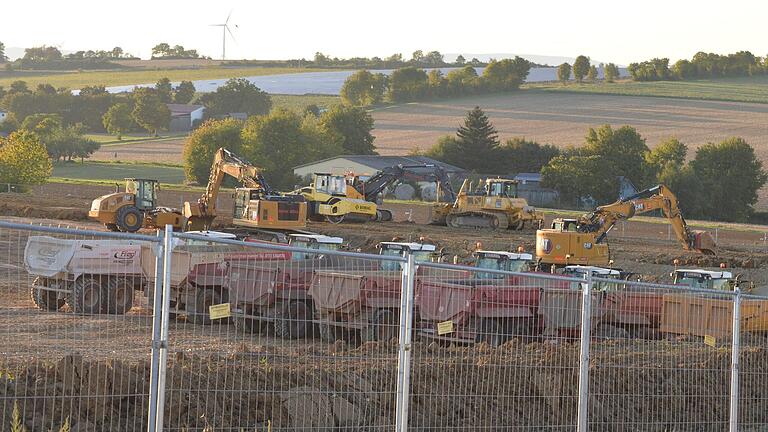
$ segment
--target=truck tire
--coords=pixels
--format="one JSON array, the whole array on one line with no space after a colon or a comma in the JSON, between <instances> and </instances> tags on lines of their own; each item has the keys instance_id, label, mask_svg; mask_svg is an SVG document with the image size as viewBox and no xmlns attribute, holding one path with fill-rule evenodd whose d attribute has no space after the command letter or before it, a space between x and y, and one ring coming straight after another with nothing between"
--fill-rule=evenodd
<instances>
[{"instance_id":1,"label":"truck tire","mask_svg":"<svg viewBox=\"0 0 768 432\"><path fill-rule=\"evenodd\" d=\"M285 304L281 310L275 322L275 335L284 339L295 339L305 337L309 332L311 321L310 323L312 313L306 302L302 301L292 301Z\"/></svg>"},{"instance_id":2,"label":"truck tire","mask_svg":"<svg viewBox=\"0 0 768 432\"><path fill-rule=\"evenodd\" d=\"M102 282L106 278L102 278L97 276L82 276L75 281L72 292L69 294L68 302L73 311L80 314L100 314L106 312L105 292L106 288Z\"/></svg>"},{"instance_id":3,"label":"truck tire","mask_svg":"<svg viewBox=\"0 0 768 432\"><path fill-rule=\"evenodd\" d=\"M222 297L221 293L213 289L202 289L198 288L195 298L195 302L187 303L187 319L194 324L204 325L208 325L212 322L210 318L209 311L210 306L219 304L226 300ZM218 321L222 322L227 322L226 318Z\"/></svg>"},{"instance_id":4,"label":"truck tire","mask_svg":"<svg viewBox=\"0 0 768 432\"><path fill-rule=\"evenodd\" d=\"M134 287L130 280L120 277L115 278L111 278L107 286L107 305L108 313L122 315L130 311L133 305L134 295Z\"/></svg>"},{"instance_id":5,"label":"truck tire","mask_svg":"<svg viewBox=\"0 0 768 432\"><path fill-rule=\"evenodd\" d=\"M143 221L143 217L141 211L137 208L133 206L125 206L117 210L116 219L116 224L120 231L125 232L136 232L142 227Z\"/></svg>"},{"instance_id":6,"label":"truck tire","mask_svg":"<svg viewBox=\"0 0 768 432\"><path fill-rule=\"evenodd\" d=\"M233 318L234 323L236 330L243 332L259 334L263 333L266 328L265 322L257 318L253 318L254 312L252 307L246 307L244 308L246 316L238 316Z\"/></svg>"},{"instance_id":7,"label":"truck tire","mask_svg":"<svg viewBox=\"0 0 768 432\"><path fill-rule=\"evenodd\" d=\"M59 298L57 292L34 287L43 285L48 286L51 284L39 277L34 280L31 290L31 297L33 302L40 310L47 311L58 311L65 304L65 300L63 298ZM61 284L54 282L54 287L58 288Z\"/></svg>"},{"instance_id":8,"label":"truck tire","mask_svg":"<svg viewBox=\"0 0 768 432\"><path fill-rule=\"evenodd\" d=\"M363 331L363 341L382 341L387 342L399 336L399 327L396 315L392 310L386 309L377 309L372 316L368 325Z\"/></svg>"}]
</instances>

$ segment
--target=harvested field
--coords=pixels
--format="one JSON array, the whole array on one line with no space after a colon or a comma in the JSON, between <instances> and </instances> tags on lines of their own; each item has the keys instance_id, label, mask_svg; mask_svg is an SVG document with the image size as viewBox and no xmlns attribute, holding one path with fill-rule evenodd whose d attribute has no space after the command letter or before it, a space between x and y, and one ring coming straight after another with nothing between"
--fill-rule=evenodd
<instances>
[{"instance_id":1,"label":"harvested field","mask_svg":"<svg viewBox=\"0 0 768 432\"><path fill-rule=\"evenodd\" d=\"M127 143L123 145L116 145L102 146L90 159L98 161L118 161L141 162L149 162L183 164L182 153L186 136L174 139L164 139L160 141L154 141L135 143Z\"/></svg>"}]
</instances>

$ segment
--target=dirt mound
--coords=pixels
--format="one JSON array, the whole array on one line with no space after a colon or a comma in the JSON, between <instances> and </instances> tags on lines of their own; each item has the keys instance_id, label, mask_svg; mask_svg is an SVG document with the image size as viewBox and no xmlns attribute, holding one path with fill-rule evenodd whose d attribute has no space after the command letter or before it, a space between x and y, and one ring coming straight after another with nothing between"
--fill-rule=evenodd
<instances>
[{"instance_id":1,"label":"dirt mound","mask_svg":"<svg viewBox=\"0 0 768 432\"><path fill-rule=\"evenodd\" d=\"M370 343L354 349L343 345L301 347L292 350L258 346L246 347L230 355L191 355L179 352L172 356L168 366L165 417L166 427L195 429L300 430L323 428L361 430L389 427L394 423L396 379L396 345ZM556 427L572 429L576 419L578 346L510 342L496 350L485 345L446 348L433 344L414 344L411 385L410 424L415 430L502 429L513 427ZM728 417L730 351L697 345L619 341L594 345L590 368L590 409L592 430L693 431L722 430ZM8 418L15 400L30 430L56 429L69 416L74 431L145 430L149 374L148 363L129 364L119 361L93 361L71 354L55 363L34 362L0 379L0 396L5 402L3 418ZM758 422L764 414L762 383L748 377L768 362L768 350L746 347L742 356L742 422Z\"/></svg>"},{"instance_id":2,"label":"dirt mound","mask_svg":"<svg viewBox=\"0 0 768 432\"><path fill-rule=\"evenodd\" d=\"M88 220L88 211L83 209L62 207L50 207L32 206L25 204L12 202L0 203L0 216L11 216L48 219L54 219L76 221L81 221Z\"/></svg>"}]
</instances>

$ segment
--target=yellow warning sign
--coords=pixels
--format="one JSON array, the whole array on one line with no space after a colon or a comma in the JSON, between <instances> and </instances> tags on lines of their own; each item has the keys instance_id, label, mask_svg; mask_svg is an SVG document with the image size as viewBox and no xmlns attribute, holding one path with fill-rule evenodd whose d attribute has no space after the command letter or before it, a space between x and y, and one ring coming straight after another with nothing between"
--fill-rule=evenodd
<instances>
[{"instance_id":1,"label":"yellow warning sign","mask_svg":"<svg viewBox=\"0 0 768 432\"><path fill-rule=\"evenodd\" d=\"M437 325L437 331L438 335L443 335L451 333L454 331L453 326L453 322L451 321L445 321L443 322L439 322Z\"/></svg>"},{"instance_id":2,"label":"yellow warning sign","mask_svg":"<svg viewBox=\"0 0 768 432\"><path fill-rule=\"evenodd\" d=\"M717 341L715 337L710 335L705 335L704 339L704 343L709 346L714 347L716 347Z\"/></svg>"},{"instance_id":3,"label":"yellow warning sign","mask_svg":"<svg viewBox=\"0 0 768 432\"><path fill-rule=\"evenodd\" d=\"M214 305L209 306L209 311L210 319L213 320L227 318L231 317L231 311L229 303L220 304Z\"/></svg>"}]
</instances>

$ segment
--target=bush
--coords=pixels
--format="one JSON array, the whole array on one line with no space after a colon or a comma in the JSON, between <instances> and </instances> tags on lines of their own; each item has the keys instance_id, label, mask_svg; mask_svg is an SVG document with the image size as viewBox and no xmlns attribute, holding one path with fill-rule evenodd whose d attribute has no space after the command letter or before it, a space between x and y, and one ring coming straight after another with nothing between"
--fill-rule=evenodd
<instances>
[{"instance_id":1,"label":"bush","mask_svg":"<svg viewBox=\"0 0 768 432\"><path fill-rule=\"evenodd\" d=\"M185 143L183 151L184 169L186 180L189 182L203 185L207 184L214 155L219 148L225 148L236 153L240 151L241 145L241 133L243 126L243 122L229 118L221 120L208 120L190 134Z\"/></svg>"}]
</instances>

